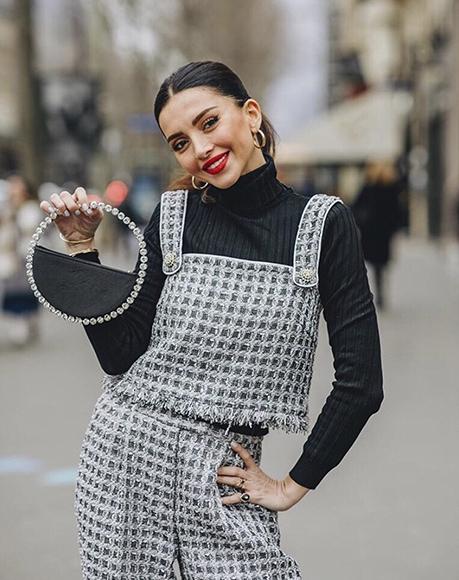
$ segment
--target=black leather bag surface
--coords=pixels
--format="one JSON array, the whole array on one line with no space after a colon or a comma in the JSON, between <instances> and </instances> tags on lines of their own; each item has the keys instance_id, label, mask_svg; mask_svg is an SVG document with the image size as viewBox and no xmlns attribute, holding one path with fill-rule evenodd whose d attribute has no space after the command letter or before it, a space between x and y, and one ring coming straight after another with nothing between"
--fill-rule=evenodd
<instances>
[{"instance_id":1,"label":"black leather bag surface","mask_svg":"<svg viewBox=\"0 0 459 580\"><path fill-rule=\"evenodd\" d=\"M51 250L37 244L33 256L33 263L34 281L38 290L51 306L68 315L87 319L100 317L117 310L127 299L135 286L137 278L136 274L124 271Z\"/></svg>"}]
</instances>

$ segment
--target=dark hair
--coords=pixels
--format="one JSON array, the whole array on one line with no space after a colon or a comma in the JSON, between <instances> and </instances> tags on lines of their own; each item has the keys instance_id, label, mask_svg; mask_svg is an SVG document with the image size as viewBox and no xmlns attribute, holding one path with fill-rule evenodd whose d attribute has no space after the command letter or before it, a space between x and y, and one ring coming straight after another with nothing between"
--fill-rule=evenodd
<instances>
[{"instance_id":1,"label":"dark hair","mask_svg":"<svg viewBox=\"0 0 459 580\"><path fill-rule=\"evenodd\" d=\"M186 64L178 69L163 81L157 94L154 105L154 112L156 120L159 126L159 115L171 96L183 90L199 87L206 87L214 90L223 96L231 97L241 107L250 97L240 78L227 66L223 63L211 61L199 61ZM275 131L267 117L262 113L261 129L266 137L266 143L262 149L263 153L275 156ZM170 183L168 189L193 189L190 175L184 175ZM213 201L212 196L207 196L204 189L201 198L203 202Z\"/></svg>"}]
</instances>

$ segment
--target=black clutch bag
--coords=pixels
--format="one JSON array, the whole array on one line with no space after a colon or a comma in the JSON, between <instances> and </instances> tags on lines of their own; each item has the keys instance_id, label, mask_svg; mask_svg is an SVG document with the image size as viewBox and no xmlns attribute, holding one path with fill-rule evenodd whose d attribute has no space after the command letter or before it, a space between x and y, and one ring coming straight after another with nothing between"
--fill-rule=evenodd
<instances>
[{"instance_id":1,"label":"black clutch bag","mask_svg":"<svg viewBox=\"0 0 459 580\"><path fill-rule=\"evenodd\" d=\"M75 257L46 248L37 243L48 226L57 216L53 214L47 217L40 223L31 240L26 258L26 271L28 281L39 302L53 313L72 322L80 322L86 325L107 322L123 314L133 303L142 287L147 270L147 255L146 244L140 230L130 218L115 208L102 202L92 201L89 207L102 209L114 215L129 227L139 242L140 263L138 273L128 272Z\"/></svg>"}]
</instances>

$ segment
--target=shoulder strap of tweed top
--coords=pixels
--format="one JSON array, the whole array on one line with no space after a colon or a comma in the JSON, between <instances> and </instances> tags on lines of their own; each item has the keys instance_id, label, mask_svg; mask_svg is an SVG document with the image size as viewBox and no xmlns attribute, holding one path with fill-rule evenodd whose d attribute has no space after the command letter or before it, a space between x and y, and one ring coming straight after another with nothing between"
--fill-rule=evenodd
<instances>
[{"instance_id":1,"label":"shoulder strap of tweed top","mask_svg":"<svg viewBox=\"0 0 459 580\"><path fill-rule=\"evenodd\" d=\"M180 269L182 262L182 254L183 232L185 219L187 198L188 194L188 190L177 190L175 191L166 191L161 196L160 221L160 241L163 259L162 270L167 275L176 273Z\"/></svg>"},{"instance_id":2,"label":"shoulder strap of tweed top","mask_svg":"<svg viewBox=\"0 0 459 580\"><path fill-rule=\"evenodd\" d=\"M293 273L293 280L296 285L304 287L312 287L318 284L319 278L318 272L323 228L326 217L331 207L336 203L342 201L339 197L322 194L316 194L311 197L304 209L299 224L295 243Z\"/></svg>"}]
</instances>

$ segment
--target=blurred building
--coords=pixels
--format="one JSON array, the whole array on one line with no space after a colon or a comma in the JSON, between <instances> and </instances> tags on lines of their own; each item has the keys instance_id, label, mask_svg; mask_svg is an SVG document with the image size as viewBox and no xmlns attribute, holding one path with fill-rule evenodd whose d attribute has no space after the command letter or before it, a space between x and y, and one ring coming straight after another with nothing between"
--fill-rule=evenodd
<instances>
[{"instance_id":1,"label":"blurred building","mask_svg":"<svg viewBox=\"0 0 459 580\"><path fill-rule=\"evenodd\" d=\"M114 45L113 38L98 4L79 0L0 0L0 176L12 170L25 170L22 143L29 141L21 126L21 118L35 116L40 132L40 153L44 156L39 179L64 184L80 183L103 189L110 179L119 176L128 179L139 170L144 183L146 174L152 174L151 183L158 180L157 174L161 165L157 151L160 138L152 117L151 88L147 69L128 55L121 55ZM31 87L23 82L28 78L37 83L39 102L33 110L22 96ZM24 63L23 37L30 37L32 50L30 59ZM36 103L29 93L27 97Z\"/></svg>"},{"instance_id":2,"label":"blurred building","mask_svg":"<svg viewBox=\"0 0 459 580\"><path fill-rule=\"evenodd\" d=\"M15 169L16 162L16 138L18 130L18 110L16 92L18 84L15 47L16 39L15 28L11 3L0 1L0 8L0 172L4 174Z\"/></svg>"},{"instance_id":3,"label":"blurred building","mask_svg":"<svg viewBox=\"0 0 459 580\"><path fill-rule=\"evenodd\" d=\"M407 88L413 96L413 107L410 115L406 146L407 162L412 200L413 227L434 237L453 231L452 210L459 191L459 166L457 157L459 153L459 3L454 0L377 0L333 0L330 17L334 32L330 37L330 102L351 97L365 88Z\"/></svg>"},{"instance_id":4,"label":"blurred building","mask_svg":"<svg viewBox=\"0 0 459 580\"><path fill-rule=\"evenodd\" d=\"M303 163L310 161L319 168L326 166L326 175L334 177L327 188L343 192L346 198L357 188L359 171L366 161L383 157L395 161L408 177L411 232L432 237L453 233L453 210L459 192L459 166L457 158L459 150L459 0L330 0L329 17L329 112L316 124L305 128L290 150L290 159L295 158L295 146L299 159L300 144L304 149ZM323 139L336 146L337 137L342 135L341 158L318 158L322 154L317 145ZM385 98L389 104L384 111L377 105ZM379 145L373 136L378 130L381 137ZM362 148L355 150L360 138ZM356 155L345 160L353 150Z\"/></svg>"}]
</instances>

